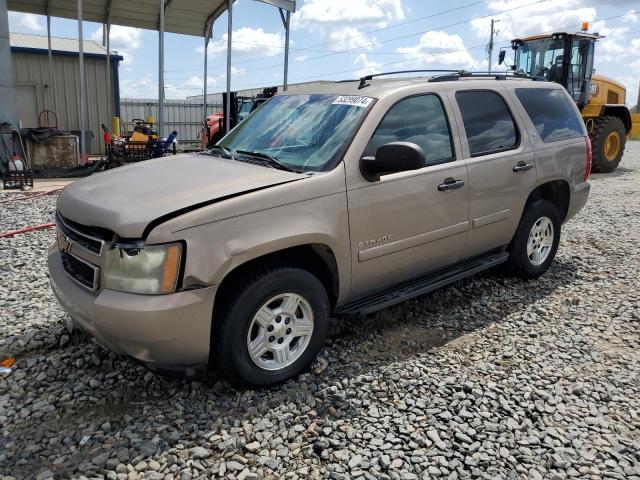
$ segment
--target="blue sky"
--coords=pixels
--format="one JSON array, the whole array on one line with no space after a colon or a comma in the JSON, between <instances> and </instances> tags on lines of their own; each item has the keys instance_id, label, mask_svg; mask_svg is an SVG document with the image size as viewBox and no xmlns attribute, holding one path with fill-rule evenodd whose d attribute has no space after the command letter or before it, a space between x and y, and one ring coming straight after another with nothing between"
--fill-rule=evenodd
<instances>
[{"instance_id":1,"label":"blue sky","mask_svg":"<svg viewBox=\"0 0 640 480\"><path fill-rule=\"evenodd\" d=\"M636 103L640 73L640 2L633 0L454 0L447 2L424 0L298 0L298 10L292 17L289 79L291 83L321 79L336 80L356 77L360 74L411 68L462 68L487 70L485 46L488 40L490 18L498 20L497 47L508 45L510 38L540 32L564 30L577 31L581 22L591 21L591 30L607 36L596 47L596 70L627 85L627 104L632 105ZM232 88L237 89L275 85L282 82L284 30L276 8L251 0L238 0L234 9L233 61ZM122 97L157 98L158 32L113 26L110 44L126 59L120 69ZM203 38L166 33L165 80L167 98L181 98L202 93L203 80ZM226 19L225 13L216 22L210 47L208 76L209 91L222 91L225 85ZM45 34L45 17L10 12L10 30L14 32ZM77 23L55 17L52 21L52 35L77 39ZM101 41L101 25L85 22L85 36Z\"/></svg>"}]
</instances>

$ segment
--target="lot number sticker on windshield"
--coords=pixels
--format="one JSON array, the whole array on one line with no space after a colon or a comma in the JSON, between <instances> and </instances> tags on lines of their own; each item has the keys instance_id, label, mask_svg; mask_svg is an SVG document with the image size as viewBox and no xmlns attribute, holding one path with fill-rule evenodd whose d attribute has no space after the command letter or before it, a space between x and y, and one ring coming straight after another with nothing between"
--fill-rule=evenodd
<instances>
[{"instance_id":1,"label":"lot number sticker on windshield","mask_svg":"<svg viewBox=\"0 0 640 480\"><path fill-rule=\"evenodd\" d=\"M348 95L344 96L340 96L331 104L338 105L346 105L360 107L365 108L369 106L373 99L369 97L353 95L353 96Z\"/></svg>"}]
</instances>

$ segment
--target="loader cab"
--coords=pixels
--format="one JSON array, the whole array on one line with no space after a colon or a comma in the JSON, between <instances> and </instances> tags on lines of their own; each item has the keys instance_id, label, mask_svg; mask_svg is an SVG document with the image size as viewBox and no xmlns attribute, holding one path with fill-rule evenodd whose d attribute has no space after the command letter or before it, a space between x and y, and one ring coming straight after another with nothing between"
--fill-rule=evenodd
<instances>
[{"instance_id":1,"label":"loader cab","mask_svg":"<svg viewBox=\"0 0 640 480\"><path fill-rule=\"evenodd\" d=\"M588 104L591 85L591 80L593 72L594 45L598 38L602 38L598 34L578 33L574 34L566 33L555 33L550 35L530 37L512 40L512 47L515 54L514 63L512 69L519 73L539 77L561 84L565 87L580 109Z\"/></svg>"}]
</instances>

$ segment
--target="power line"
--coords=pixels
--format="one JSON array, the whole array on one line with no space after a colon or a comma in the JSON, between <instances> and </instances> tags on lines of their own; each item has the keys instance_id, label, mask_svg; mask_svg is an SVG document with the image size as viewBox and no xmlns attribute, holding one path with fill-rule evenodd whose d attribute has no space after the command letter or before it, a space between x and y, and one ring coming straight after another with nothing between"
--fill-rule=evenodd
<instances>
[{"instance_id":1,"label":"power line","mask_svg":"<svg viewBox=\"0 0 640 480\"><path fill-rule=\"evenodd\" d=\"M386 27L382 27L365 32L341 38L340 40L329 41L311 45L306 47L290 49L290 52L305 51L311 51L315 47L339 43L349 39L358 38L382 31L393 29L402 26L432 18L449 13L467 8L484 3L484 0L480 0L439 12L408 21L402 22ZM282 48L282 45L272 45L253 42L242 42L234 39L233 42L278 48ZM280 54L276 54L265 57L262 57L237 63L246 63L254 61L260 61L266 58L271 58ZM225 36L217 38L213 37L211 39L227 41ZM227 66L226 65L212 66L214 68ZM200 71L201 67L192 69ZM185 70L175 70L178 71L187 71ZM543 2L548 0L539 0Z\"/></svg>"},{"instance_id":2,"label":"power line","mask_svg":"<svg viewBox=\"0 0 640 480\"><path fill-rule=\"evenodd\" d=\"M422 52L426 55L413 56L411 59L407 58L397 61L380 64L377 67L401 64L413 60L419 60L439 57L437 56L453 53L457 53L479 49L486 45L482 44L462 49L446 51L430 52ZM629 13L617 15L609 17L594 19L592 23L620 18L634 14L634 11ZM485 18L509 11L539 3L547 0L542 0L530 4L524 5L482 17L475 17L478 18ZM327 73L324 76L328 76L354 72L362 68L355 68ZM572 24L555 28L546 32L540 34L546 34L576 26L578 24ZM317 75L308 75L291 78L294 80L300 80L317 77ZM387 43L396 39L409 37L418 35L426 32L417 33L395 38L382 43ZM443 27L435 27L435 29L442 29L463 23L468 23L475 18L464 22L460 22ZM185 87L181 90L200 90L202 87ZM237 84L236 87L256 85L252 83L245 83L243 84ZM503 41L496 45L510 45L511 41ZM248 71L249 73L254 71L272 67L270 66ZM631 34L640 32L640 30L635 31L625 32L625 34ZM347 49L347 50L334 53L346 53L354 49ZM548 13L555 14L565 12L566 10L561 11ZM180 80L181 77L177 77L171 80ZM397 55L402 53L395 52ZM190 77L182 77L183 78L192 78ZM324 55L323 58L328 55Z\"/></svg>"},{"instance_id":3,"label":"power line","mask_svg":"<svg viewBox=\"0 0 640 480\"><path fill-rule=\"evenodd\" d=\"M355 50L371 47L399 40L415 37L434 30L442 30L465 24L480 19L489 18L493 16L527 7L545 2L551 0L537 0L533 2L497 12L479 17L476 17L453 23L444 26L434 27L414 33L393 38L382 41L341 50L331 52L326 54L300 60L294 60L288 64L306 62L328 57L339 54L352 52ZM285 66L283 63L280 63L271 65L259 67L251 69L251 72ZM180 79L179 77L175 77L175 79ZM186 79L191 77L182 77Z\"/></svg>"},{"instance_id":4,"label":"power line","mask_svg":"<svg viewBox=\"0 0 640 480\"><path fill-rule=\"evenodd\" d=\"M463 52L478 48L482 48L486 45L482 44L477 46L467 48L454 51L444 52L434 55L430 55L424 58L433 58L442 54ZM346 70L325 73L323 77L354 72L361 69L359 68L354 68ZM610 20L634 14L630 12L626 14L592 20L593 22ZM378 67L401 64L413 60L405 58L403 60L381 64L376 67ZM560 30L567 29L578 24L574 24L561 27L559 27L542 34L552 33ZM306 76L293 77L292 80L303 80L309 78L317 77L317 75L308 75ZM249 83L235 85L239 87L253 85ZM640 32L640 30L635 31L625 32L626 34L630 34ZM501 44L510 45L511 41L507 42L501 42ZM422 57L413 57L415 58L422 59ZM259 88L257 85L255 88Z\"/></svg>"}]
</instances>

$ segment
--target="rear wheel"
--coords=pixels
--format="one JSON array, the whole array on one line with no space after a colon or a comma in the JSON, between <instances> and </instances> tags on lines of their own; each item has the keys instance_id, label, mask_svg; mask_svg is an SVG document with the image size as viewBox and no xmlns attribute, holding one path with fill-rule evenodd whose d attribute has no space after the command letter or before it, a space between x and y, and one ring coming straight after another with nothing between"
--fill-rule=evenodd
<instances>
[{"instance_id":1,"label":"rear wheel","mask_svg":"<svg viewBox=\"0 0 640 480\"><path fill-rule=\"evenodd\" d=\"M215 357L225 376L236 385L265 386L277 384L295 376L310 365L321 349L325 339L329 321L329 299L321 282L311 273L295 267L275 267L258 274L247 282L222 309L218 325L212 343Z\"/></svg>"},{"instance_id":2,"label":"rear wheel","mask_svg":"<svg viewBox=\"0 0 640 480\"><path fill-rule=\"evenodd\" d=\"M561 221L556 207L549 200L538 200L529 204L526 208L514 237L509 247L509 255L508 265L512 272L521 277L527 279L536 278L545 273L555 256L560 240Z\"/></svg>"},{"instance_id":3,"label":"rear wheel","mask_svg":"<svg viewBox=\"0 0 640 480\"><path fill-rule=\"evenodd\" d=\"M617 117L608 116L595 120L593 129L590 134L593 152L593 160L592 171L598 173L608 173L614 171L621 160L624 151L626 140L626 132L623 122Z\"/></svg>"}]
</instances>

